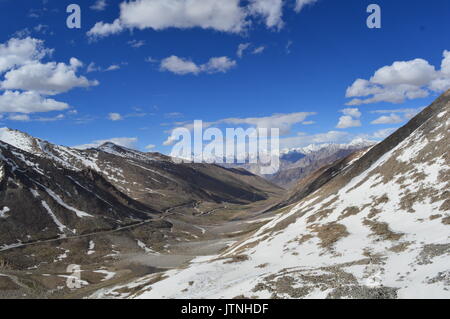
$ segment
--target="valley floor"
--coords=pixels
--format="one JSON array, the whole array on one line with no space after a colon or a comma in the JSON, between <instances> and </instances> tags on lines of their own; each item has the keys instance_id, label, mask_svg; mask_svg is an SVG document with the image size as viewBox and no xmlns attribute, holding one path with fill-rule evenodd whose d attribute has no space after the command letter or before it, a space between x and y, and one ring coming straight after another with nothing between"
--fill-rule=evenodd
<instances>
[{"instance_id":1,"label":"valley floor","mask_svg":"<svg viewBox=\"0 0 450 319\"><path fill-rule=\"evenodd\" d=\"M0 251L0 298L84 298L99 290L124 284L150 274L159 277L164 271L186 266L194 259L218 254L232 244L240 240L247 234L254 231L273 217L272 213L262 214L266 209L273 205L274 199L245 205L201 203L182 205L166 211L164 216L118 229L62 239L52 239L9 247ZM81 287L77 289L68 289L67 284L70 280L71 273L66 270L69 265L79 265L81 269ZM164 226L155 232L154 225L163 222L169 223L171 227ZM1 264L1 260L16 260L16 265Z\"/></svg>"}]
</instances>

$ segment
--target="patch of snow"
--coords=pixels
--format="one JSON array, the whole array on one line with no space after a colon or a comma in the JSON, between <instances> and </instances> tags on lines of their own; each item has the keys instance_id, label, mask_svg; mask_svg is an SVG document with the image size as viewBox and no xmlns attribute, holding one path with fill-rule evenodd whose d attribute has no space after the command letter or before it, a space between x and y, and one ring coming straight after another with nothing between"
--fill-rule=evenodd
<instances>
[{"instance_id":1,"label":"patch of snow","mask_svg":"<svg viewBox=\"0 0 450 319\"><path fill-rule=\"evenodd\" d=\"M89 247L88 250L87 255L91 255L95 253L94 249L95 247L95 243L92 239L89 243Z\"/></svg>"},{"instance_id":2,"label":"patch of snow","mask_svg":"<svg viewBox=\"0 0 450 319\"><path fill-rule=\"evenodd\" d=\"M113 278L116 274L117 273L113 272L101 269L102 270L97 270L92 272L99 273L105 275L105 277L100 281L107 281Z\"/></svg>"},{"instance_id":3,"label":"patch of snow","mask_svg":"<svg viewBox=\"0 0 450 319\"><path fill-rule=\"evenodd\" d=\"M64 234L64 230L68 229L69 230L65 225L60 222L54 213L48 205L43 199L41 202L41 203L49 215L57 226L60 232Z\"/></svg>"},{"instance_id":4,"label":"patch of snow","mask_svg":"<svg viewBox=\"0 0 450 319\"><path fill-rule=\"evenodd\" d=\"M151 249L146 246L142 241L138 240L137 241L138 246L142 249L148 254L158 254L158 253Z\"/></svg>"},{"instance_id":5,"label":"patch of snow","mask_svg":"<svg viewBox=\"0 0 450 319\"><path fill-rule=\"evenodd\" d=\"M67 204L56 194L54 192L43 185L33 180L33 182L34 182L43 188L58 204L67 209L75 213L79 218L88 217L93 217L93 216L85 212L79 210L70 206Z\"/></svg>"},{"instance_id":6,"label":"patch of snow","mask_svg":"<svg viewBox=\"0 0 450 319\"><path fill-rule=\"evenodd\" d=\"M3 209L0 210L0 218L6 218L9 217L5 214L9 212L10 212L10 208L5 206L4 205Z\"/></svg>"}]
</instances>

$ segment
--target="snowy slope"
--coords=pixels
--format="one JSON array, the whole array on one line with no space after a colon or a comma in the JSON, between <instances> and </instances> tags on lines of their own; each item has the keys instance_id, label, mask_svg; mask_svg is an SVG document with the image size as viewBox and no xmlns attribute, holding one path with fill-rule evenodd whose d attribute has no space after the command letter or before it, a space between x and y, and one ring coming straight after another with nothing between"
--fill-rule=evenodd
<instances>
[{"instance_id":1,"label":"snowy slope","mask_svg":"<svg viewBox=\"0 0 450 319\"><path fill-rule=\"evenodd\" d=\"M325 185L273 219L255 233L218 256L199 258L184 269L168 271L161 276L151 275L129 284L128 287L142 287L132 294L123 294L115 288L97 292L93 297L105 296L143 298L220 298L253 297L308 298L450 298L450 160L449 156L450 134L450 90L432 105L387 139L372 149Z\"/></svg>"},{"instance_id":2,"label":"snowy slope","mask_svg":"<svg viewBox=\"0 0 450 319\"><path fill-rule=\"evenodd\" d=\"M0 251L28 243L57 238L63 238L107 229L111 229L145 220L149 220L159 212L132 200L118 191L101 176L91 171L80 171L68 170L58 162L36 156L0 141Z\"/></svg>"}]
</instances>

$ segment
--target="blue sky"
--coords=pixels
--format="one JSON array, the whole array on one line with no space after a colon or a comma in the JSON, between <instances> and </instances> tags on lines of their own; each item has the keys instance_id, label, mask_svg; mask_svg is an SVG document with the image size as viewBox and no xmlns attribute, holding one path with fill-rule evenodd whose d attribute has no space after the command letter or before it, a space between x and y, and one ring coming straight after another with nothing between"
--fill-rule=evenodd
<instances>
[{"instance_id":1,"label":"blue sky","mask_svg":"<svg viewBox=\"0 0 450 319\"><path fill-rule=\"evenodd\" d=\"M426 106L450 85L450 39L447 35L450 30L450 4L448 0L419 1L395 0L345 0L258 0L244 1L204 0L203 5L198 5L199 0L174 0L172 9L167 9L161 0L132 1L119 7L122 1L71 0L23 1L0 0L0 82L0 125L21 130L55 143L69 146L91 144L110 139L143 150L149 145L155 146L152 150L170 152L170 145L163 145L173 127L188 125L197 119L223 127L272 125L282 127L283 134L282 147L293 147L324 142L348 142L357 137L379 139L403 124L422 107ZM66 25L66 6L76 2L81 8L81 29L69 29ZM382 29L368 29L366 8L371 2L381 6ZM18 54L13 50L24 47ZM238 54L239 44L243 50Z\"/></svg>"}]
</instances>

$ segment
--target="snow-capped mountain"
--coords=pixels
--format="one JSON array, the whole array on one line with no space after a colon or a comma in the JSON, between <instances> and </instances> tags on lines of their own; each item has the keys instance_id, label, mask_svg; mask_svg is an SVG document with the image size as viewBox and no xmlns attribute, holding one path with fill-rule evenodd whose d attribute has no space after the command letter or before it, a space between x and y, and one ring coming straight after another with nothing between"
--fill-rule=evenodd
<instances>
[{"instance_id":1,"label":"snow-capped mountain","mask_svg":"<svg viewBox=\"0 0 450 319\"><path fill-rule=\"evenodd\" d=\"M259 298L263 297L290 298L450 298L450 157L450 89L407 124L379 144L334 168L334 176L328 175L328 181L313 191L297 197L296 202L284 207L263 226L219 255L198 258L186 267L148 276L119 287L97 291L94 297L108 296L142 298Z\"/></svg>"},{"instance_id":2,"label":"snow-capped mountain","mask_svg":"<svg viewBox=\"0 0 450 319\"><path fill-rule=\"evenodd\" d=\"M299 180L308 176L324 166L329 165L355 152L362 150L366 150L376 144L376 142L358 138L347 144L335 144L331 143L321 144L313 144L301 148L285 149L280 152L280 168L278 172L272 175L264 175L263 177L272 182L282 187L289 189L295 186ZM255 174L259 174L260 168L258 164L245 164L241 165L235 164L230 165L224 165L228 167L242 167Z\"/></svg>"},{"instance_id":3,"label":"snow-capped mountain","mask_svg":"<svg viewBox=\"0 0 450 319\"><path fill-rule=\"evenodd\" d=\"M362 138L357 138L346 144L327 143L319 144L312 144L305 147L299 148L295 148L285 149L280 152L282 157L282 158L287 155L294 154L300 154L307 155L321 151L330 154L338 150L346 150L346 149L350 150L361 149L373 146L376 142Z\"/></svg>"}]
</instances>

